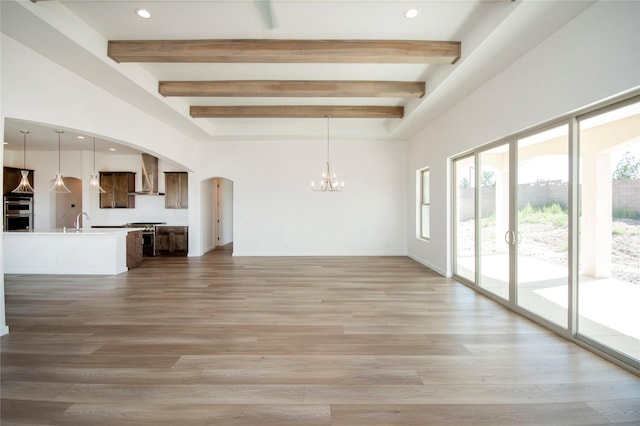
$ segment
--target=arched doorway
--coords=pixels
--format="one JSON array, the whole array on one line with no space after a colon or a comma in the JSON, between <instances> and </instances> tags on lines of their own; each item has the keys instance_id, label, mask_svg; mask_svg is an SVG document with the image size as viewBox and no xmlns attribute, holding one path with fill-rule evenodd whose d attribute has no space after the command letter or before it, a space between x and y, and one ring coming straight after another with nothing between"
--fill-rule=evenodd
<instances>
[{"instance_id":1,"label":"arched doorway","mask_svg":"<svg viewBox=\"0 0 640 426\"><path fill-rule=\"evenodd\" d=\"M201 235L203 252L207 252L222 248L232 253L233 242L234 238L233 233L233 212L234 190L233 181L222 177L214 177L203 181L201 191L202 220Z\"/></svg>"},{"instance_id":2,"label":"arched doorway","mask_svg":"<svg viewBox=\"0 0 640 426\"><path fill-rule=\"evenodd\" d=\"M53 216L51 222L55 228L74 228L77 215L82 212L82 180L71 177L65 177L64 180L66 186L70 189L71 193L57 193L50 197L51 205L50 211ZM82 222L82 226L86 228L86 224Z\"/></svg>"}]
</instances>

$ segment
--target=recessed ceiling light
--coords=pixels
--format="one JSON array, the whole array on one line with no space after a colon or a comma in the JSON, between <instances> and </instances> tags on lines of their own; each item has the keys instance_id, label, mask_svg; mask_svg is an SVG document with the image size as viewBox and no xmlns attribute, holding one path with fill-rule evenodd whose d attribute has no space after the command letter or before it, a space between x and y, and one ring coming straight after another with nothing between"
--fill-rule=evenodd
<instances>
[{"instance_id":1,"label":"recessed ceiling light","mask_svg":"<svg viewBox=\"0 0 640 426\"><path fill-rule=\"evenodd\" d=\"M136 11L135 11L138 16L142 18L147 19L151 18L151 14L148 10L144 9L136 9Z\"/></svg>"},{"instance_id":2,"label":"recessed ceiling light","mask_svg":"<svg viewBox=\"0 0 640 426\"><path fill-rule=\"evenodd\" d=\"M116 149L114 148L109 148L109 151L116 151Z\"/></svg>"},{"instance_id":3,"label":"recessed ceiling light","mask_svg":"<svg viewBox=\"0 0 640 426\"><path fill-rule=\"evenodd\" d=\"M414 18L418 15L419 11L417 9L413 8L409 9L405 12L405 17L410 19Z\"/></svg>"},{"instance_id":4,"label":"recessed ceiling light","mask_svg":"<svg viewBox=\"0 0 640 426\"><path fill-rule=\"evenodd\" d=\"M4 145L8 145L8 142L4 142Z\"/></svg>"},{"instance_id":5,"label":"recessed ceiling light","mask_svg":"<svg viewBox=\"0 0 640 426\"><path fill-rule=\"evenodd\" d=\"M85 137L81 135L79 135L78 134L77 139L85 139Z\"/></svg>"}]
</instances>

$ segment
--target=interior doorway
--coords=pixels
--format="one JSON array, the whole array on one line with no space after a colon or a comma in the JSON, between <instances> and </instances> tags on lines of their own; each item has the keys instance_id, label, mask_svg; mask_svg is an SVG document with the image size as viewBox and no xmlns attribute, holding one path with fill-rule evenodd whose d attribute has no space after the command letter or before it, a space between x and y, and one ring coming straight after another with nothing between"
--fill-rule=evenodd
<instances>
[{"instance_id":1,"label":"interior doorway","mask_svg":"<svg viewBox=\"0 0 640 426\"><path fill-rule=\"evenodd\" d=\"M234 186L231 180L221 177L218 177L214 179L214 234L215 248L220 247L227 246L233 243L233 208Z\"/></svg>"},{"instance_id":2,"label":"interior doorway","mask_svg":"<svg viewBox=\"0 0 640 426\"><path fill-rule=\"evenodd\" d=\"M55 225L55 228L71 228L75 227L75 222L77 215L83 211L82 196L82 180L71 177L64 177L64 184L72 191L69 193L57 193L51 198L53 205L50 210L55 216L52 221ZM86 226L83 222L82 226Z\"/></svg>"},{"instance_id":3,"label":"interior doorway","mask_svg":"<svg viewBox=\"0 0 640 426\"><path fill-rule=\"evenodd\" d=\"M203 251L205 253L223 248L227 251L232 250L234 237L233 229L234 225L233 211L234 197L234 184L231 180L221 177L214 177L202 181L201 188L202 199L201 200L201 216L203 219L201 223L201 236Z\"/></svg>"}]
</instances>

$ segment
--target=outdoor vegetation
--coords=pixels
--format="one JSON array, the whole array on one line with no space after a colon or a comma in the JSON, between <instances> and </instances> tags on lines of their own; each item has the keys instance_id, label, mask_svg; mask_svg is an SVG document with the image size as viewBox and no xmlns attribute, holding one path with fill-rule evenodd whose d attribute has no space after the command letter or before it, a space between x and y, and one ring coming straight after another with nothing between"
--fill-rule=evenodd
<instances>
[{"instance_id":1,"label":"outdoor vegetation","mask_svg":"<svg viewBox=\"0 0 640 426\"><path fill-rule=\"evenodd\" d=\"M521 240L518 246L518 256L532 256L541 259L546 259L549 263L564 267L568 266L568 213L566 207L555 202L544 206L534 206L527 204L518 213L518 223ZM640 285L640 260L637 255L640 251L640 220L625 218L613 218L612 227L612 277L618 279ZM481 218L482 246L482 251L485 255L501 251L496 246L495 214L491 214ZM473 235L473 220L467 220L460 223L459 232L470 237ZM500 239L497 244L503 245ZM468 241L474 241L471 237Z\"/></svg>"},{"instance_id":2,"label":"outdoor vegetation","mask_svg":"<svg viewBox=\"0 0 640 426\"><path fill-rule=\"evenodd\" d=\"M640 179L640 160L636 159L628 150L619 161L613 174L613 179L617 180L632 179Z\"/></svg>"},{"instance_id":3,"label":"outdoor vegetation","mask_svg":"<svg viewBox=\"0 0 640 426\"><path fill-rule=\"evenodd\" d=\"M552 224L558 227L567 227L568 223L568 213L565 207L562 206L558 203L551 203L547 205L539 207L534 207L528 202L518 213L518 220L520 224L527 223L547 223Z\"/></svg>"}]
</instances>

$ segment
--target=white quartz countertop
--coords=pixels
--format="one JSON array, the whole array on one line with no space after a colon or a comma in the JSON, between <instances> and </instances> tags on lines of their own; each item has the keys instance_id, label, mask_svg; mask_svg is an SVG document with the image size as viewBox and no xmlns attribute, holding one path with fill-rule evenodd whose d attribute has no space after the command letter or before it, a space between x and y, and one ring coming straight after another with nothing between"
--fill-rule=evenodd
<instances>
[{"instance_id":1,"label":"white quartz countertop","mask_svg":"<svg viewBox=\"0 0 640 426\"><path fill-rule=\"evenodd\" d=\"M129 232L142 230L142 228L85 228L77 231L73 228L55 228L51 229L43 228L30 231L11 231L3 233L4 249L4 272L19 274L60 274L67 275L102 274L113 275L127 271L127 241ZM37 261L33 261L33 256L25 256L24 253L37 253Z\"/></svg>"},{"instance_id":2,"label":"white quartz countertop","mask_svg":"<svg viewBox=\"0 0 640 426\"><path fill-rule=\"evenodd\" d=\"M112 228L81 228L79 231L74 228L48 228L36 229L28 231L5 231L5 233L9 233L13 235L98 235L113 234L126 233L134 231L143 231L145 228L127 228L116 227Z\"/></svg>"}]
</instances>

